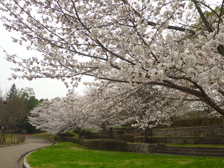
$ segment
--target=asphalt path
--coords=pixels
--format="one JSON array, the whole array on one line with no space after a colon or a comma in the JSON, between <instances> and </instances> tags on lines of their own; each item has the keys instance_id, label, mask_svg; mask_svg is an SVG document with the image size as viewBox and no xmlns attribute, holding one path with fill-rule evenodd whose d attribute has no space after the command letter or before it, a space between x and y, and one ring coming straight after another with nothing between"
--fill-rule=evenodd
<instances>
[{"instance_id":1,"label":"asphalt path","mask_svg":"<svg viewBox=\"0 0 224 168\"><path fill-rule=\"evenodd\" d=\"M5 147L0 147L0 168L18 168L17 165L17 161L23 154L32 150L44 147L50 146L54 143L50 141L49 140L32 136L26 136L26 138L27 142L22 144L9 146Z\"/></svg>"}]
</instances>

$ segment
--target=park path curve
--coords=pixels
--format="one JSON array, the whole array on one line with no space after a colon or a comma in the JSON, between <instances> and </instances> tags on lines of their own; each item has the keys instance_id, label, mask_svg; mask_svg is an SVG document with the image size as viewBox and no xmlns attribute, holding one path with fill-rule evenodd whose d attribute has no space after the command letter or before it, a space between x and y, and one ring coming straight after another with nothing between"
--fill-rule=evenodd
<instances>
[{"instance_id":1,"label":"park path curve","mask_svg":"<svg viewBox=\"0 0 224 168\"><path fill-rule=\"evenodd\" d=\"M44 147L50 146L54 143L52 141L45 139L32 136L26 136L26 138L27 142L23 144L15 145L4 147L0 147L0 168L18 168L17 165L17 161L20 157L20 156L29 151Z\"/></svg>"}]
</instances>

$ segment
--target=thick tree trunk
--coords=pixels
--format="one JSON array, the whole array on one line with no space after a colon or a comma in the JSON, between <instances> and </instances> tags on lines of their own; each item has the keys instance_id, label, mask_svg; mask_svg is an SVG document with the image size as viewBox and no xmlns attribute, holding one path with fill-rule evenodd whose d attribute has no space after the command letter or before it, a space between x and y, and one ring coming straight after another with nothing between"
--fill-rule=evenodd
<instances>
[{"instance_id":1,"label":"thick tree trunk","mask_svg":"<svg viewBox=\"0 0 224 168\"><path fill-rule=\"evenodd\" d=\"M195 82L188 79L184 77L172 77L172 78L177 80L180 79L184 79L189 81L195 85L199 90L192 89L184 86L180 86L171 82L172 81L164 80L163 81L164 83L157 82L158 85L167 86L165 87L173 88L186 93L193 95L197 97L202 101L204 102L215 110L219 113L224 116L224 109L223 109L212 100L205 92L201 86L200 86Z\"/></svg>"},{"instance_id":2,"label":"thick tree trunk","mask_svg":"<svg viewBox=\"0 0 224 168\"><path fill-rule=\"evenodd\" d=\"M106 126L104 122L102 125L103 132L104 131L105 133Z\"/></svg>"},{"instance_id":3,"label":"thick tree trunk","mask_svg":"<svg viewBox=\"0 0 224 168\"><path fill-rule=\"evenodd\" d=\"M109 130L109 134L111 139L113 139L113 127L110 127Z\"/></svg>"},{"instance_id":4,"label":"thick tree trunk","mask_svg":"<svg viewBox=\"0 0 224 168\"><path fill-rule=\"evenodd\" d=\"M145 127L144 134L144 142L147 142L148 134L148 130L150 129L146 128Z\"/></svg>"},{"instance_id":5,"label":"thick tree trunk","mask_svg":"<svg viewBox=\"0 0 224 168\"><path fill-rule=\"evenodd\" d=\"M152 129L149 128L148 136L153 136Z\"/></svg>"},{"instance_id":6,"label":"thick tree trunk","mask_svg":"<svg viewBox=\"0 0 224 168\"><path fill-rule=\"evenodd\" d=\"M78 130L79 136L80 141L82 138L82 130L80 128L79 132Z\"/></svg>"}]
</instances>

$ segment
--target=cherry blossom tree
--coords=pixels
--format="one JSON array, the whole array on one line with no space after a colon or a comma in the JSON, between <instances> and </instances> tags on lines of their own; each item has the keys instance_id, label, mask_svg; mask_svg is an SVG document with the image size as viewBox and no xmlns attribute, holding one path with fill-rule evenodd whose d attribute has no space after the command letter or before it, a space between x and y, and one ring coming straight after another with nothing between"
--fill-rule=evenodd
<instances>
[{"instance_id":1,"label":"cherry blossom tree","mask_svg":"<svg viewBox=\"0 0 224 168\"><path fill-rule=\"evenodd\" d=\"M224 37L223 12L224 1L219 1L214 5L204 0L172 0L99 0L20 0L1 0L0 4L1 14L1 18L7 30L20 32L20 38L13 37L13 41L25 46L29 49L37 50L42 53L42 57L32 57L26 58L15 55L7 55L7 60L13 62L19 66L13 70L24 73L17 73L12 76L14 78L24 78L30 80L38 78L56 78L62 80L65 84L72 89L76 87L82 76L91 76L99 80L104 80L116 83L132 84L136 87L155 86L165 87L167 92L175 92L176 95L182 95L188 98L198 100L214 109L215 112L224 115L224 110L222 107L224 93L223 76ZM205 11L209 11L213 15L206 15Z\"/></svg>"},{"instance_id":2,"label":"cherry blossom tree","mask_svg":"<svg viewBox=\"0 0 224 168\"><path fill-rule=\"evenodd\" d=\"M98 113L101 121L102 121L108 125L111 131L112 136L112 127L119 127L123 125L130 124L138 129L142 129L145 130L145 138L147 138L149 131L154 127L161 125L170 125L172 117L183 117L188 111L184 109L193 110L189 102L194 102L197 100L187 98L186 93L183 99L181 95L171 95L166 94L167 91L165 87L159 87L138 85L132 84L132 85L124 83L113 83L105 81L101 81L100 83L91 82L86 82L85 85L91 86L92 90L91 95L94 100L92 105L93 109L97 109L96 113Z\"/></svg>"},{"instance_id":3,"label":"cherry blossom tree","mask_svg":"<svg viewBox=\"0 0 224 168\"><path fill-rule=\"evenodd\" d=\"M124 109L124 103L126 99L127 94L130 94L126 87L125 90L127 91L121 91L122 89L121 87L128 84L120 84L118 87L117 83L112 83L104 81L103 81L99 83L92 82L92 83L87 82L84 84L91 87L88 88L88 92L86 92L86 97L91 97L92 101L90 105L95 114L97 114L97 121L102 123L100 124L106 126L110 129L109 130L110 138L113 138L113 128L115 127L119 127L123 125L133 123L134 119L133 115L128 111Z\"/></svg>"},{"instance_id":4,"label":"cherry blossom tree","mask_svg":"<svg viewBox=\"0 0 224 168\"><path fill-rule=\"evenodd\" d=\"M95 122L96 114L95 116L93 112L87 110L89 106L87 105L89 104L84 97L80 97L74 96L76 97L65 98L59 99L61 98L54 99L50 101L46 100L44 101L37 107L32 110L30 116L28 116L28 119L29 123L39 129L45 130L54 135L60 133L62 134L70 130L77 130L79 133L79 137L81 140L82 136L82 129L90 129L94 131L98 131L100 130L100 126Z\"/></svg>"},{"instance_id":5,"label":"cherry blossom tree","mask_svg":"<svg viewBox=\"0 0 224 168\"><path fill-rule=\"evenodd\" d=\"M176 95L174 99L171 95L165 97L164 91L161 87L157 88L150 87L146 88L141 85L136 86L125 83L116 83L104 81L99 82L86 82L85 84L91 87L89 87L84 96L70 95L69 97L61 99L57 98L50 101L47 100L43 102L37 107L32 110L31 114L28 118L29 122L38 129L43 129L53 134L64 133L69 130L76 129L79 133L81 138L82 129L90 129L96 131L96 132L100 130L102 125L104 124L110 129L110 137L113 138L113 127L119 127L126 124L131 124L136 128L145 130L145 139L149 135L147 134L148 130L159 125L169 125L171 117L183 115L183 108L187 107L182 105L184 101L189 101L186 99L180 99ZM179 101L179 103L175 102Z\"/></svg>"}]
</instances>

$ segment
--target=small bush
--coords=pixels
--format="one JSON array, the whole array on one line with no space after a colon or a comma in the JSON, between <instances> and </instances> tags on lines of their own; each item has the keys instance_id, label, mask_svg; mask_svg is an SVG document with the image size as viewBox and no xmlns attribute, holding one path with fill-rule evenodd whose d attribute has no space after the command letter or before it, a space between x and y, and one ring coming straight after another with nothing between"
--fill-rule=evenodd
<instances>
[{"instance_id":1,"label":"small bush","mask_svg":"<svg viewBox=\"0 0 224 168\"><path fill-rule=\"evenodd\" d=\"M148 137L147 139L147 143L166 143L166 137Z\"/></svg>"},{"instance_id":2,"label":"small bush","mask_svg":"<svg viewBox=\"0 0 224 168\"><path fill-rule=\"evenodd\" d=\"M60 135L63 135L61 136L70 137L74 137L74 134L69 132L67 132Z\"/></svg>"},{"instance_id":3,"label":"small bush","mask_svg":"<svg viewBox=\"0 0 224 168\"><path fill-rule=\"evenodd\" d=\"M68 142L79 143L79 141L80 141L78 137L67 137L55 136L55 141L59 141Z\"/></svg>"},{"instance_id":4,"label":"small bush","mask_svg":"<svg viewBox=\"0 0 224 168\"><path fill-rule=\"evenodd\" d=\"M139 136L139 134L120 134L122 135L118 135L118 136L114 138L121 140L130 142L134 142L134 138L135 136Z\"/></svg>"},{"instance_id":5,"label":"small bush","mask_svg":"<svg viewBox=\"0 0 224 168\"><path fill-rule=\"evenodd\" d=\"M88 129L83 129L82 131L82 135L85 136L87 136L93 134L92 130ZM79 132L78 131L74 129L73 132L77 134L79 134Z\"/></svg>"},{"instance_id":6,"label":"small bush","mask_svg":"<svg viewBox=\"0 0 224 168\"><path fill-rule=\"evenodd\" d=\"M109 135L101 134L89 134L91 135L86 135L85 138L88 139L110 139L110 136Z\"/></svg>"}]
</instances>

